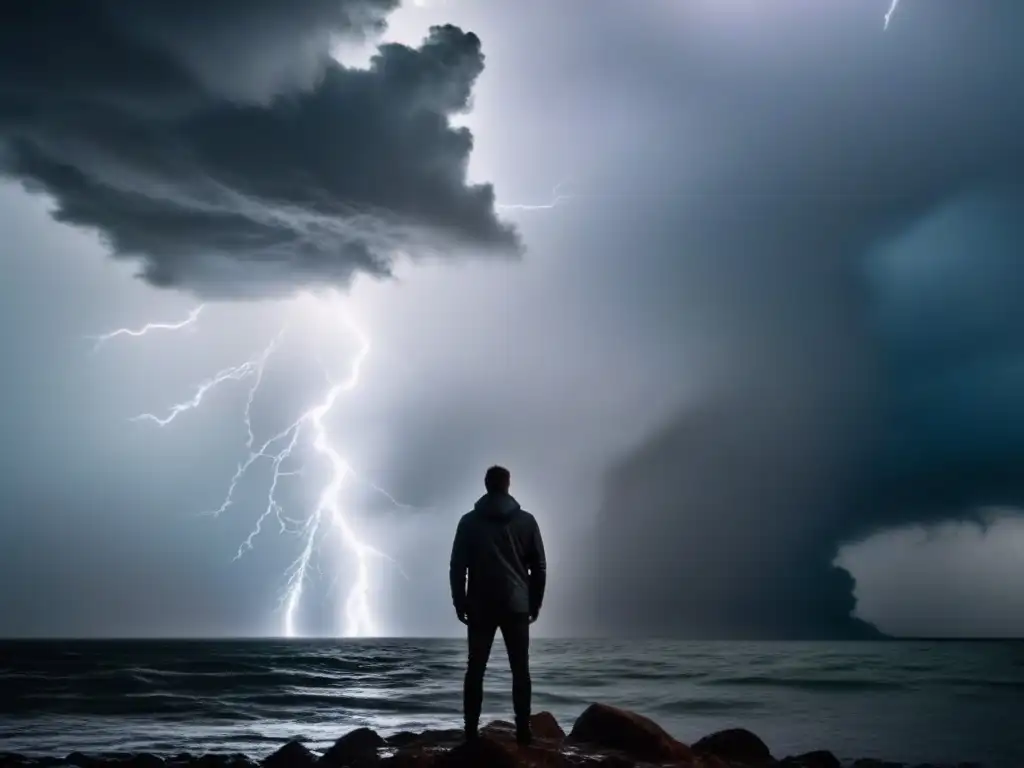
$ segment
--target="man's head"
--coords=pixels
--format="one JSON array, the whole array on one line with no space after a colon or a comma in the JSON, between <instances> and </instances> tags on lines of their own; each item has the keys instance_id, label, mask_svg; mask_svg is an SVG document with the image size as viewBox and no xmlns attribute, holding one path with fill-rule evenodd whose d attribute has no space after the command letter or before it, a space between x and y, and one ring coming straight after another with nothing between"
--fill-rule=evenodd
<instances>
[{"instance_id":1,"label":"man's head","mask_svg":"<svg viewBox=\"0 0 1024 768\"><path fill-rule=\"evenodd\" d=\"M505 468L497 465L489 468L485 475L484 481L485 487L488 493L508 493L510 486L510 472Z\"/></svg>"}]
</instances>

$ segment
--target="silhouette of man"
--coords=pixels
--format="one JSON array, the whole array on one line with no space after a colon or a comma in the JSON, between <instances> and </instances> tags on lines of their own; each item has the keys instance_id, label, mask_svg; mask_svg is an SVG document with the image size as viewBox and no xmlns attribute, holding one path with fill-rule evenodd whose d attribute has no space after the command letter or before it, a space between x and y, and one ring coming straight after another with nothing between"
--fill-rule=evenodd
<instances>
[{"instance_id":1,"label":"silhouette of man","mask_svg":"<svg viewBox=\"0 0 1024 768\"><path fill-rule=\"evenodd\" d=\"M546 584L546 559L539 527L533 515L523 510L510 493L510 472L503 467L493 466L487 470L484 481L486 492L476 503L475 508L460 519L455 536L450 561L450 582L452 598L457 616L468 628L468 660L464 683L464 710L466 737L471 740L477 737L483 697L483 681L495 634L500 629L506 647L511 670L517 742L530 744L531 684L529 668L529 627L539 616Z\"/></svg>"}]
</instances>

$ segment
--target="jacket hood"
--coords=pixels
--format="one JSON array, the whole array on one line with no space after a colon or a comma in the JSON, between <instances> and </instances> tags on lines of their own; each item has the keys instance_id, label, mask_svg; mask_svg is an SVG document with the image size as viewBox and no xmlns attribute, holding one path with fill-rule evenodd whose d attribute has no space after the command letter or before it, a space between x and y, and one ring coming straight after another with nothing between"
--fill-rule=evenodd
<instances>
[{"instance_id":1,"label":"jacket hood","mask_svg":"<svg viewBox=\"0 0 1024 768\"><path fill-rule=\"evenodd\" d=\"M520 505L511 495L503 493L487 493L476 502L474 512L481 514L489 518L498 519L509 519L513 513L520 509Z\"/></svg>"}]
</instances>

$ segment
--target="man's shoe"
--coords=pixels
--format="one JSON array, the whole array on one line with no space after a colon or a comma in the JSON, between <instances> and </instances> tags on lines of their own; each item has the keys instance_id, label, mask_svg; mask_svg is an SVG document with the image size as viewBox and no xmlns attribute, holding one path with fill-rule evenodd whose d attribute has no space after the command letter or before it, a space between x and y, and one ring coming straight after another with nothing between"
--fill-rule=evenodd
<instances>
[{"instance_id":1,"label":"man's shoe","mask_svg":"<svg viewBox=\"0 0 1024 768\"><path fill-rule=\"evenodd\" d=\"M532 742L532 731L529 723L517 725L516 732L516 742L521 746L529 746Z\"/></svg>"}]
</instances>

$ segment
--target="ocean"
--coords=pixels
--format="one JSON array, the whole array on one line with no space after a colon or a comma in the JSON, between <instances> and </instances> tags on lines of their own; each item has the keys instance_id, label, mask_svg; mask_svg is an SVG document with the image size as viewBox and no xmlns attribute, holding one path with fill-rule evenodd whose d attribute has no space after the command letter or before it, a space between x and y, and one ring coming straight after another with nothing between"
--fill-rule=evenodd
<instances>
[{"instance_id":1,"label":"ocean","mask_svg":"<svg viewBox=\"0 0 1024 768\"><path fill-rule=\"evenodd\" d=\"M601 701L645 713L686 743L725 727L744 726L763 738L777 757L825 747L844 760L868 757L911 763L972 761L990 768L1024 767L1024 642L769 643L537 639L532 644L534 711L551 710L567 730L589 702ZM348 730L365 724L382 732L461 726L462 640L86 641L0 641L0 750L39 755L148 751L160 754L228 752L263 757L288 739L303 738L312 749L323 749ZM496 642L486 682L485 717L510 719L510 680L500 639Z\"/></svg>"}]
</instances>

